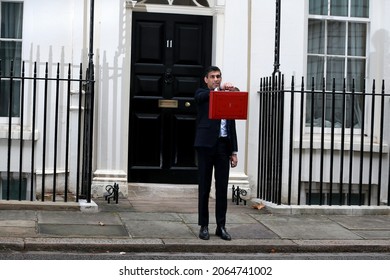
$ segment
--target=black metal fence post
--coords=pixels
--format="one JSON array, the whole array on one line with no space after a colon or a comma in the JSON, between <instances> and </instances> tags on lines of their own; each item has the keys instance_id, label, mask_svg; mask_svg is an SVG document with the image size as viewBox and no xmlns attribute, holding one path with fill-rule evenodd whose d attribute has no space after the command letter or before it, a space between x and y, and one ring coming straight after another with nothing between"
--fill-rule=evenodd
<instances>
[{"instance_id":1,"label":"black metal fence post","mask_svg":"<svg viewBox=\"0 0 390 280\"><path fill-rule=\"evenodd\" d=\"M85 116L84 127L84 145L83 166L82 185L81 196L86 199L88 203L91 202L92 169L93 145L93 135L94 113L94 68L93 57L94 23L94 0L90 0L90 26L89 49L89 59L87 75L87 90L85 94L85 110L84 112Z\"/></svg>"},{"instance_id":2,"label":"black metal fence post","mask_svg":"<svg viewBox=\"0 0 390 280\"><path fill-rule=\"evenodd\" d=\"M274 59L274 68L273 75L274 77L277 72L279 72L280 60L280 41L281 21L281 0L276 0L276 6L275 13L276 11L275 20L275 40Z\"/></svg>"}]
</instances>

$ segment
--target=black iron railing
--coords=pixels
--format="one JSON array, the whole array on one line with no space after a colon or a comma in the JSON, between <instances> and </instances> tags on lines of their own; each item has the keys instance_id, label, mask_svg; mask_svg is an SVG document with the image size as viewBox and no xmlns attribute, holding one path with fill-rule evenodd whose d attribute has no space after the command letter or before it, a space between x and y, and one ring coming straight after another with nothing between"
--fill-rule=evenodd
<instances>
[{"instance_id":1,"label":"black iron railing","mask_svg":"<svg viewBox=\"0 0 390 280\"><path fill-rule=\"evenodd\" d=\"M284 95L282 81L276 78L265 78L261 80L259 122L260 126L259 133L259 145L258 168L258 197L262 198L268 201L276 201L280 203L281 199L281 179L282 173L281 165L283 130L283 118L284 114L283 109Z\"/></svg>"},{"instance_id":2,"label":"black iron railing","mask_svg":"<svg viewBox=\"0 0 390 280\"><path fill-rule=\"evenodd\" d=\"M67 202L72 194L72 200L78 201L80 197L86 198L89 203L91 199L91 158L84 159L92 156L92 137L93 111L94 81L87 78L83 79L83 71L81 63L76 78L72 78L72 65L62 66L58 64L54 66L56 73L54 78L49 76L49 63L44 64L44 77L40 77L38 73L40 69L36 62L31 66L33 75L27 76L25 72L25 63L23 63L21 75L15 77L12 68L10 73L0 73L0 91L7 90L0 93L0 97L8 101L8 109L5 117L0 118L0 127L7 127L0 139L0 156L5 157L7 165L0 164L0 177L1 199L6 200L50 200L54 202L58 199ZM9 86L2 86L7 82ZM18 86L14 86L16 81Z\"/></svg>"},{"instance_id":3,"label":"black iron railing","mask_svg":"<svg viewBox=\"0 0 390 280\"><path fill-rule=\"evenodd\" d=\"M318 91L313 83L308 90L302 77L300 88L296 89L294 77L292 79L290 88L285 89L284 76L280 74L273 77L262 78L260 83L258 163L258 198L278 204L303 205L390 205L390 195L389 191L390 173L389 152L390 132L384 128L390 113L389 103L390 95L385 93L385 85L383 81L378 92L374 80L370 91L355 92L354 81L350 85L351 91L346 91L346 81L342 90L337 92L334 79L331 91L326 89L325 81Z\"/></svg>"}]
</instances>

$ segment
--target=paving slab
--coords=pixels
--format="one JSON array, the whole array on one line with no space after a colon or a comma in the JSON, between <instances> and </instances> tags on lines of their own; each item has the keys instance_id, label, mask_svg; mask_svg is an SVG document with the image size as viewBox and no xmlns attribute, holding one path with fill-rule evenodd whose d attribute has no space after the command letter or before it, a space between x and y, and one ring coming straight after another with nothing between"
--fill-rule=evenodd
<instances>
[{"instance_id":1,"label":"paving slab","mask_svg":"<svg viewBox=\"0 0 390 280\"><path fill-rule=\"evenodd\" d=\"M125 199L119 199L117 204L111 200L109 204L108 201L107 201L101 198L99 199L94 200L98 206L99 212L124 212L133 211L132 206L129 200Z\"/></svg>"},{"instance_id":2,"label":"paving slab","mask_svg":"<svg viewBox=\"0 0 390 280\"><path fill-rule=\"evenodd\" d=\"M1 227L0 230L0 236L3 237L33 237L37 236L37 234L35 226L33 227L20 227L14 226L16 227L8 226L6 227Z\"/></svg>"},{"instance_id":3,"label":"paving slab","mask_svg":"<svg viewBox=\"0 0 390 280\"><path fill-rule=\"evenodd\" d=\"M0 227L30 227L35 228L36 221L26 220L0 220Z\"/></svg>"},{"instance_id":4,"label":"paving slab","mask_svg":"<svg viewBox=\"0 0 390 280\"><path fill-rule=\"evenodd\" d=\"M90 213L80 212L55 211L40 211L37 213L38 219L38 223L41 224L80 224L99 225L103 224L108 225L121 225L122 223L118 216L114 211L113 213L109 212Z\"/></svg>"},{"instance_id":5,"label":"paving slab","mask_svg":"<svg viewBox=\"0 0 390 280\"><path fill-rule=\"evenodd\" d=\"M390 230L390 216L386 215L365 215L363 216L328 216L329 219L336 222L349 229L377 229Z\"/></svg>"},{"instance_id":6,"label":"paving slab","mask_svg":"<svg viewBox=\"0 0 390 280\"><path fill-rule=\"evenodd\" d=\"M353 232L365 239L377 239L379 240L390 239L390 230L354 230Z\"/></svg>"},{"instance_id":7,"label":"paving slab","mask_svg":"<svg viewBox=\"0 0 390 280\"><path fill-rule=\"evenodd\" d=\"M124 221L126 227L129 232L133 238L194 238L195 236L194 234L187 225L182 223L169 221L156 221L152 222L138 221Z\"/></svg>"},{"instance_id":8,"label":"paving slab","mask_svg":"<svg viewBox=\"0 0 390 280\"><path fill-rule=\"evenodd\" d=\"M360 236L346 229L340 225L322 216L281 216L263 215L259 221L272 231L282 238L291 239L361 239Z\"/></svg>"},{"instance_id":9,"label":"paving slab","mask_svg":"<svg viewBox=\"0 0 390 280\"><path fill-rule=\"evenodd\" d=\"M237 213L239 214L233 213L235 214L228 214L226 220L228 221L225 223L230 224L243 224L258 223L258 221L250 215L249 215L245 213Z\"/></svg>"},{"instance_id":10,"label":"paving slab","mask_svg":"<svg viewBox=\"0 0 390 280\"><path fill-rule=\"evenodd\" d=\"M179 215L182 218L185 223L190 224L198 224L198 214L196 213L183 213ZM210 225L213 224L215 224L215 219L210 214Z\"/></svg>"},{"instance_id":11,"label":"paving slab","mask_svg":"<svg viewBox=\"0 0 390 280\"><path fill-rule=\"evenodd\" d=\"M32 220L0 220L0 236L5 237L23 237L27 236L29 237L33 237L37 235L36 228L36 222Z\"/></svg>"},{"instance_id":12,"label":"paving slab","mask_svg":"<svg viewBox=\"0 0 390 280\"><path fill-rule=\"evenodd\" d=\"M50 224L38 224L38 233L42 235L59 236L63 236L68 237L72 236L79 237L129 237L129 235L125 228L121 225L107 225L103 226L93 225L72 225L66 224L68 225Z\"/></svg>"},{"instance_id":13,"label":"paving slab","mask_svg":"<svg viewBox=\"0 0 390 280\"><path fill-rule=\"evenodd\" d=\"M34 221L37 219L35 211L27 210L0 210L0 220L30 220Z\"/></svg>"},{"instance_id":14,"label":"paving slab","mask_svg":"<svg viewBox=\"0 0 390 280\"><path fill-rule=\"evenodd\" d=\"M227 217L227 225L229 224L242 223L257 223L257 221L251 217L246 214L240 213L236 214L228 214ZM185 214L187 213L181 213L183 214L179 214L185 223L192 224L198 224L198 214L196 213L191 213ZM215 214L212 212L210 212L209 217L209 225L215 225L216 223Z\"/></svg>"},{"instance_id":15,"label":"paving slab","mask_svg":"<svg viewBox=\"0 0 390 280\"><path fill-rule=\"evenodd\" d=\"M271 231L262 224L260 223L252 223L248 224L229 224L228 229L229 232L234 239L279 239L280 237Z\"/></svg>"},{"instance_id":16,"label":"paving slab","mask_svg":"<svg viewBox=\"0 0 390 280\"><path fill-rule=\"evenodd\" d=\"M228 214L226 219L227 219L226 225L233 224L242 224L257 223L259 222L250 215L245 213L231 213L229 214ZM192 224L197 224L198 222L198 214L194 213L190 214L180 214L184 222ZM209 224L212 225L216 224L215 218L215 214L211 211L210 216Z\"/></svg>"},{"instance_id":17,"label":"paving slab","mask_svg":"<svg viewBox=\"0 0 390 280\"><path fill-rule=\"evenodd\" d=\"M163 221L171 221L182 222L182 219L179 214L175 213L158 213L154 212L142 213L136 213L122 212L118 214L122 220L131 221L154 221L158 220Z\"/></svg>"}]
</instances>

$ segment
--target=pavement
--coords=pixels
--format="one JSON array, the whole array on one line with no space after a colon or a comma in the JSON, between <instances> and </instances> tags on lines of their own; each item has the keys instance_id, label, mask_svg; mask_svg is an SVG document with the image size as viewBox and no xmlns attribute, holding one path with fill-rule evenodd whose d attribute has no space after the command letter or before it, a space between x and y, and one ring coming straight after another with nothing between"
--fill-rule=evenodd
<instances>
[{"instance_id":1,"label":"pavement","mask_svg":"<svg viewBox=\"0 0 390 280\"><path fill-rule=\"evenodd\" d=\"M368 215L358 212L340 215L335 212L304 211L299 214L283 211L276 211L265 204L261 206L258 201L248 201L246 205L229 200L226 228L232 237L232 241L225 241L215 235L214 211L215 201L210 197L210 240L202 240L198 238L199 227L197 223L197 198L195 194L162 195L139 191L135 193L130 191L129 198L120 198L117 205L114 201L108 202L102 198L93 200L91 211L80 211L80 207L72 207L75 203L46 202L42 203L0 202L0 251L36 251L133 252L249 253L322 253L361 252L390 253L390 215L383 211Z\"/></svg>"}]
</instances>

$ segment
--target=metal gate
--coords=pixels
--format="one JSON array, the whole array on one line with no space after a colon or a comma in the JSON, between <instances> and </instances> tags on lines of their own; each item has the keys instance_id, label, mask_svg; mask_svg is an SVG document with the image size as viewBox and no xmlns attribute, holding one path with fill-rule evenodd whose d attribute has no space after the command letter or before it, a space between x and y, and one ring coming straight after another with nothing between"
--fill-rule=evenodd
<instances>
[{"instance_id":1,"label":"metal gate","mask_svg":"<svg viewBox=\"0 0 390 280\"><path fill-rule=\"evenodd\" d=\"M86 69L86 78L82 79L84 71L81 64L76 66L44 63L27 64L23 62L21 76L15 76L12 64L10 73L0 73L0 97L8 102L8 113L6 117L0 117L0 155L4 160L0 161L0 195L3 200L57 201L78 201L84 199L91 202L93 120L94 108L94 75ZM89 65L93 71L93 64Z\"/></svg>"}]
</instances>

